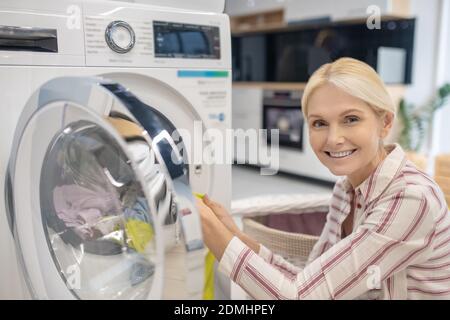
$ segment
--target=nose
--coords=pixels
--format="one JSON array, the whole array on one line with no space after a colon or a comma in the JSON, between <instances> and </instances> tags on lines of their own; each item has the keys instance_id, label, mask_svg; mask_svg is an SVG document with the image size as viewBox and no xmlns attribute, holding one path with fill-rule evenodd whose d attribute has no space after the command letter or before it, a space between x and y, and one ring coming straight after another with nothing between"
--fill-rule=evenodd
<instances>
[{"instance_id":1,"label":"nose","mask_svg":"<svg viewBox=\"0 0 450 320\"><path fill-rule=\"evenodd\" d=\"M345 142L345 138L343 130L338 126L334 125L330 125L327 138L327 144L330 146L334 146L342 144Z\"/></svg>"}]
</instances>

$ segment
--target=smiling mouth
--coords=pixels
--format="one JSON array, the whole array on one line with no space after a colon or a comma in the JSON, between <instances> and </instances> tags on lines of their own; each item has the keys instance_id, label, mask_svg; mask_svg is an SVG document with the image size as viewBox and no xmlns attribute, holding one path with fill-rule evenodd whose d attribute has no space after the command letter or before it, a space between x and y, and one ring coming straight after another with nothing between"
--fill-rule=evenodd
<instances>
[{"instance_id":1,"label":"smiling mouth","mask_svg":"<svg viewBox=\"0 0 450 320\"><path fill-rule=\"evenodd\" d=\"M357 149L353 149L353 150L344 151L340 152L333 152L325 151L326 154L330 157L334 159L340 159L345 158L353 154Z\"/></svg>"}]
</instances>

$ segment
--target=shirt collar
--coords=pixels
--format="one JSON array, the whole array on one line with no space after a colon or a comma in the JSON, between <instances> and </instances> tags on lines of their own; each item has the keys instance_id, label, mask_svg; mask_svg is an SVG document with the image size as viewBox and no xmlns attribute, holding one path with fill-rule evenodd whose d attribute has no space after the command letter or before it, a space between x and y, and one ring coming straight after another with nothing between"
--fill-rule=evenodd
<instances>
[{"instance_id":1,"label":"shirt collar","mask_svg":"<svg viewBox=\"0 0 450 320\"><path fill-rule=\"evenodd\" d=\"M386 145L385 148L388 153L387 157L380 163L372 174L355 189L355 192L361 196L365 203L367 203L378 197L382 193L395 177L399 171L404 165L406 160L404 152L400 145L396 144ZM346 176L343 180L343 184L344 190L348 193L353 192L353 187Z\"/></svg>"}]
</instances>

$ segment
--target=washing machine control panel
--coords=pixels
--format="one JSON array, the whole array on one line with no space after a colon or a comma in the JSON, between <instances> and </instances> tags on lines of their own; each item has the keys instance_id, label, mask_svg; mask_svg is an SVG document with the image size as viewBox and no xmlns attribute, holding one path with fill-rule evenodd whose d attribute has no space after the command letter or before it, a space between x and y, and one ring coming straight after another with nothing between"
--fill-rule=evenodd
<instances>
[{"instance_id":1,"label":"washing machine control panel","mask_svg":"<svg viewBox=\"0 0 450 320\"><path fill-rule=\"evenodd\" d=\"M214 68L227 69L231 68L231 38L229 26L229 18L223 14L208 14L196 12L178 11L173 9L130 4L126 7L119 7L113 2L85 2L83 13L86 65L91 66L148 67L195 68Z\"/></svg>"}]
</instances>

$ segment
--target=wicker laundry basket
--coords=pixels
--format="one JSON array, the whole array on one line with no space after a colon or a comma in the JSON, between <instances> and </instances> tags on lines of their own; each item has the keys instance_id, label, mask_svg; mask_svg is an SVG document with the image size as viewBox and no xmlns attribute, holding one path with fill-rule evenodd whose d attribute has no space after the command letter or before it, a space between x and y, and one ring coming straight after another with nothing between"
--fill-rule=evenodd
<instances>
[{"instance_id":1,"label":"wicker laundry basket","mask_svg":"<svg viewBox=\"0 0 450 320\"><path fill-rule=\"evenodd\" d=\"M440 155L436 157L435 162L435 180L438 184L444 193L447 203L450 209L450 155Z\"/></svg>"},{"instance_id":2,"label":"wicker laundry basket","mask_svg":"<svg viewBox=\"0 0 450 320\"><path fill-rule=\"evenodd\" d=\"M263 196L239 200L233 202L232 209L233 216L242 218L243 229L245 233L269 249L274 253L280 255L287 260L297 266L302 267L306 264L309 254L317 241L325 223L331 196L330 194L311 194L303 195L279 195Z\"/></svg>"}]
</instances>

